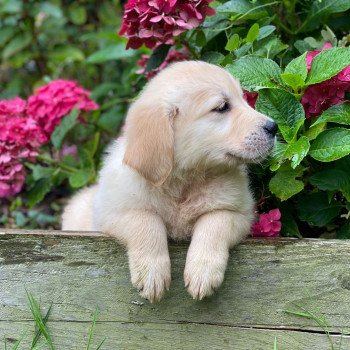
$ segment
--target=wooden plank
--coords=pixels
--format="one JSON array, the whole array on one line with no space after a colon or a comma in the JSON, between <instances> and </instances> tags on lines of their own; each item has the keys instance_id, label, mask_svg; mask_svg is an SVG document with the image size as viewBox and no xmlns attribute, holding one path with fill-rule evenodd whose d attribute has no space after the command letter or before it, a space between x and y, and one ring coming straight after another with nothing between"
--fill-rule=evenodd
<instances>
[{"instance_id":1,"label":"wooden plank","mask_svg":"<svg viewBox=\"0 0 350 350\"><path fill-rule=\"evenodd\" d=\"M350 331L350 241L298 240L287 239L273 240L247 240L232 251L224 284L217 294L205 301L193 301L183 286L183 272L187 248L187 244L170 244L173 280L170 291L159 304L151 304L139 297L130 283L125 250L114 241L105 237L85 237L57 235L56 230L44 235L27 233L23 235L5 230L0 238L0 340L11 327L20 334L22 322L31 319L25 289L31 292L47 306L53 301L53 311L50 318L54 333L61 339L61 330L67 329L67 342L72 345L78 338L72 333L81 334L88 328L93 313L98 307L101 335L111 336L111 345L105 349L128 348L128 341L138 343L142 334L148 335L160 349L164 339L178 348L190 349L191 339L194 333L205 348L227 348L221 338L226 339L235 350L248 349L273 349L273 337L277 334L281 345L278 349L327 349L327 338L314 321L289 315L282 310L292 309L298 304L311 311L324 313L330 332L337 333ZM177 343L172 338L181 338ZM71 346L64 349L76 348Z\"/></svg>"},{"instance_id":2,"label":"wooden plank","mask_svg":"<svg viewBox=\"0 0 350 350\"><path fill-rule=\"evenodd\" d=\"M199 324L144 323L133 323L103 322L97 324L96 330L91 349L96 349L99 343L106 337L102 350L127 350L167 350L175 349L192 350L196 349L225 350L229 349L238 350L273 350L275 336L277 340L278 350L331 350L330 342L324 334L285 331L277 330L240 328ZM81 350L86 348L90 324L84 323L62 321L62 322L49 322L49 329L55 345L55 350ZM3 333L9 344L14 344L18 337L27 330L27 334L24 340L24 344L30 344L34 328L31 322L13 322L2 325L0 321L1 336ZM338 350L340 341L342 345L341 350L350 349L350 338L338 336L331 336L334 349ZM0 339L0 348L4 350L4 338L3 335ZM30 348L23 346L19 350Z\"/></svg>"}]
</instances>

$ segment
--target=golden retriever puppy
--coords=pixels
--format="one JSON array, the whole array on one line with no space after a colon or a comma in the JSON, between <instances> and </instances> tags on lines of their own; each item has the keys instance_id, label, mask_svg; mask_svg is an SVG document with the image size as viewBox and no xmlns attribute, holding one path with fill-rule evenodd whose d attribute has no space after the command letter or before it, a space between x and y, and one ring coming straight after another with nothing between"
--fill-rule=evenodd
<instances>
[{"instance_id":1,"label":"golden retriever puppy","mask_svg":"<svg viewBox=\"0 0 350 350\"><path fill-rule=\"evenodd\" d=\"M250 108L243 98L239 84L225 69L203 62L187 61L174 64L160 73L149 82L127 114L125 136L112 144L105 159L97 184L78 193L67 206L63 214L63 230L100 230L119 240L127 249L132 283L139 290L140 295L152 302L159 300L170 285L171 269L168 248L168 236L175 240L190 239L184 274L185 286L193 298L201 299L212 294L221 284L223 280L230 249L249 233L253 217L253 200L250 192L245 163L261 161L273 147L277 126L272 120Z\"/></svg>"}]
</instances>

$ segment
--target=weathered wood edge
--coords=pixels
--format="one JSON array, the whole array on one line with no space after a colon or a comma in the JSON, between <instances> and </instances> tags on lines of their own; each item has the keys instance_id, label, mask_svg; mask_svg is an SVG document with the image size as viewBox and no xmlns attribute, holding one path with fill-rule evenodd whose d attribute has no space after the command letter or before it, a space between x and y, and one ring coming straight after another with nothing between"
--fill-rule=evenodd
<instances>
[{"instance_id":1,"label":"weathered wood edge","mask_svg":"<svg viewBox=\"0 0 350 350\"><path fill-rule=\"evenodd\" d=\"M73 238L76 237L91 237L102 238L106 239L115 240L116 239L107 234L99 231L73 231L51 230L29 229L17 229L1 228L0 226L0 236L9 235L21 235L34 236L69 237ZM290 237L276 237L256 238L248 237L241 243L265 244L269 245L274 242L279 243L277 242L286 243L303 242L310 243L333 244L350 245L350 240L329 239L307 238L302 238L302 239ZM178 242L173 242L178 245L184 242ZM183 243L188 245L188 242Z\"/></svg>"}]
</instances>

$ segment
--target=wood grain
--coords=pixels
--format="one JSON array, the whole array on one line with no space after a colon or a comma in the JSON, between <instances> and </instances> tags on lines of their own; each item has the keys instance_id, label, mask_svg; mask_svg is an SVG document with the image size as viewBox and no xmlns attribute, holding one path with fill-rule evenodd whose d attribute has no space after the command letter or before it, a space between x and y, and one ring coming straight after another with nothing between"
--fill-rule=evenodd
<instances>
[{"instance_id":1,"label":"wood grain","mask_svg":"<svg viewBox=\"0 0 350 350\"><path fill-rule=\"evenodd\" d=\"M287 314L284 310L297 310L297 305L315 313L324 315L335 343L340 339L339 333L350 333L350 241L280 239L276 240L247 240L232 251L224 284L214 296L204 301L193 301L183 286L183 273L187 244L170 244L173 277L171 289L159 304L151 304L139 297L130 282L127 261L124 249L113 240L97 233L88 235L64 234L56 231L48 232L25 232L2 230L0 236L0 348L3 348L3 337L17 339L28 326L33 327L25 289L34 294L45 310L52 301L53 307L49 324L58 349L82 349L86 347L87 333L94 311L99 310L96 340L108 336L103 349L233 349L238 350L273 349L273 339L277 336L279 350L318 349L330 349L330 344L324 332L314 321ZM343 349L350 349L350 339L346 336L342 336Z\"/></svg>"}]
</instances>

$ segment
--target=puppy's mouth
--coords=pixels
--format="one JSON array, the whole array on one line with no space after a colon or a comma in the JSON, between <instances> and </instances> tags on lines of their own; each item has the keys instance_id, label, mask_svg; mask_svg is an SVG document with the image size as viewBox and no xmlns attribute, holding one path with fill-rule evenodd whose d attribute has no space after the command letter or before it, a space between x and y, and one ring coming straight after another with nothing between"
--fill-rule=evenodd
<instances>
[{"instance_id":1,"label":"puppy's mouth","mask_svg":"<svg viewBox=\"0 0 350 350\"><path fill-rule=\"evenodd\" d=\"M225 158L228 162L251 163L259 163L266 159L271 152L274 146L274 141L263 144L263 145L259 144L258 146L254 147L247 147L240 151L236 152L229 151L225 153Z\"/></svg>"}]
</instances>

